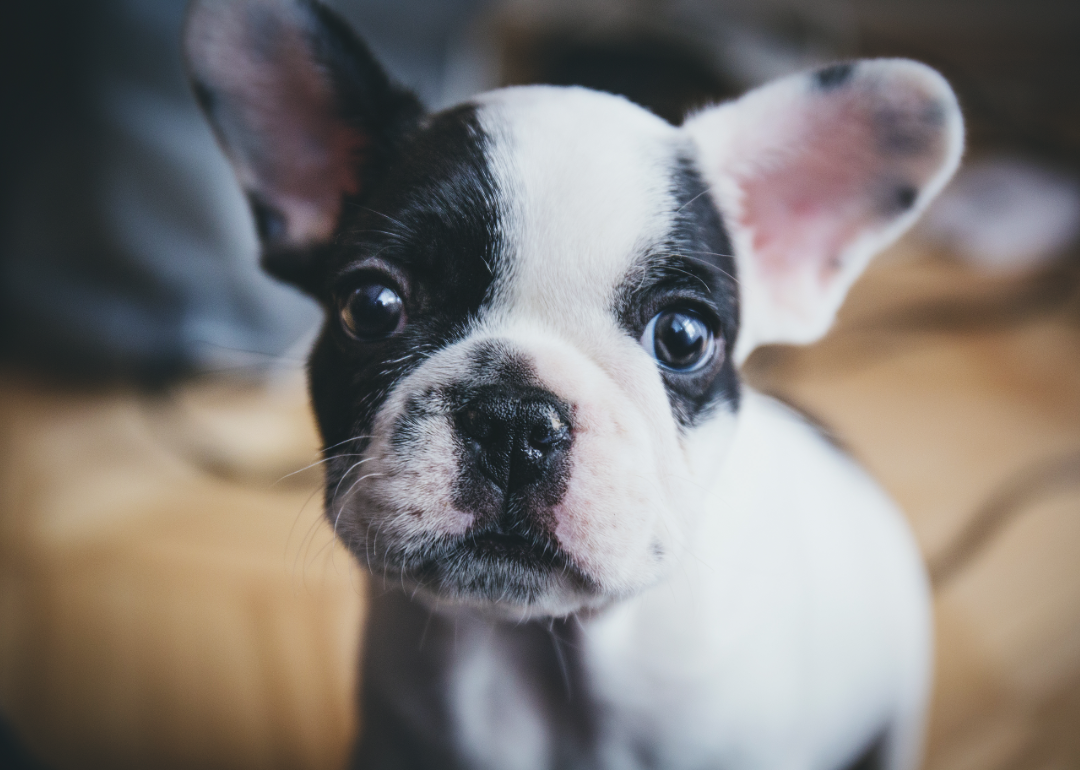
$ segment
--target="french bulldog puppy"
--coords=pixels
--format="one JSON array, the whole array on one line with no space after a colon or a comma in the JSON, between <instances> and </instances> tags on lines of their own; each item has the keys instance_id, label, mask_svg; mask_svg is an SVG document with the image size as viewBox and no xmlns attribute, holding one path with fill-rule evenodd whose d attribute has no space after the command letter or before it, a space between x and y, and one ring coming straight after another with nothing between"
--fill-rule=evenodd
<instances>
[{"instance_id":1,"label":"french bulldog puppy","mask_svg":"<svg viewBox=\"0 0 1080 770\"><path fill-rule=\"evenodd\" d=\"M927 579L902 515L867 475L796 413L740 384L739 365L761 343L807 343L825 334L847 290L874 253L901 234L948 181L962 153L962 120L953 93L937 72L909 60L858 60L787 78L691 116L678 128L619 97L577 88L507 87L433 115L391 81L341 20L311 0L195 0L185 33L193 86L252 205L268 271L308 292L326 308L326 324L310 358L310 392L326 450L325 512L337 535L371 574L361 685L364 723L353 762L363 768L835 770L852 766L910 770L918 765L930 676L931 627Z\"/></svg>"}]
</instances>

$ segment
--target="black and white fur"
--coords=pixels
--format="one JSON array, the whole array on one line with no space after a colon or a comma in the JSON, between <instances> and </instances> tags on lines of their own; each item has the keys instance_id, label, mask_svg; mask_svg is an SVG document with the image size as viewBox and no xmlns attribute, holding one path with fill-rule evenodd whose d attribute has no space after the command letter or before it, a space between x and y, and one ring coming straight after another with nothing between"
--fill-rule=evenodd
<instances>
[{"instance_id":1,"label":"black and white fur","mask_svg":"<svg viewBox=\"0 0 1080 770\"><path fill-rule=\"evenodd\" d=\"M619 97L575 88L509 87L433 115L389 82L362 44L321 5L303 0L198 0L190 17L185 43L193 84L252 203L268 269L318 298L328 318L310 359L311 397L326 446L326 512L337 534L372 574L362 680L363 734L354 763L369 768L743 768L833 770L854 765L910 770L918 764L931 661L929 595L921 561L901 515L863 471L790 410L740 384L736 368L760 343L812 341L826 332L846 291L874 253L901 234L952 175L962 150L962 123L954 96L939 74L905 60L859 61L781 80L673 126ZM667 308L691 308L716 338L703 366L680 372L657 363L650 322ZM375 338L350 333L351 297L371 287L390 287L405 308L399 326Z\"/></svg>"}]
</instances>

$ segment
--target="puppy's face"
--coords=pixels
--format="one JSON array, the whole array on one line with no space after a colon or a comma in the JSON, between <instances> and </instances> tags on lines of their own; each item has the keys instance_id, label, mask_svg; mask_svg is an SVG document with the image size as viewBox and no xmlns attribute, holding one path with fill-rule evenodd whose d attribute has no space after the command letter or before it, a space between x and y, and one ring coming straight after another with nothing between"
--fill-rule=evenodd
<instances>
[{"instance_id":1,"label":"puppy's face","mask_svg":"<svg viewBox=\"0 0 1080 770\"><path fill-rule=\"evenodd\" d=\"M320 6L274 0L196 3L187 34L189 62L197 90L254 205L270 269L310 291L325 305L328 320L310 361L312 395L327 454L326 512L338 535L372 572L434 601L481 606L510 616L561 615L610 602L656 582L681 558L707 501L737 418L740 391L735 366L756 343L811 340L825 331L844 293L874 251L899 234L953 171L960 151L960 121L950 90L934 72L909 62L866 62L785 80L674 127L620 98L579 89L521 88L493 92L455 109L424 117L413 99L391 87L362 46Z\"/></svg>"},{"instance_id":2,"label":"puppy's face","mask_svg":"<svg viewBox=\"0 0 1080 770\"><path fill-rule=\"evenodd\" d=\"M449 600L503 604L519 611L561 613L631 592L655 580L679 550L706 486L700 468L716 467L723 441L697 442L698 433L723 434L738 403L738 385L731 354L738 327L736 270L725 230L695 164L695 148L682 132L622 99L582 90L527 88L498 92L423 121L404 147L394 174L357 211L348 213L332 255L326 296L333 312L311 362L312 391L325 438L338 454L329 461L327 508L338 533L374 572Z\"/></svg>"}]
</instances>

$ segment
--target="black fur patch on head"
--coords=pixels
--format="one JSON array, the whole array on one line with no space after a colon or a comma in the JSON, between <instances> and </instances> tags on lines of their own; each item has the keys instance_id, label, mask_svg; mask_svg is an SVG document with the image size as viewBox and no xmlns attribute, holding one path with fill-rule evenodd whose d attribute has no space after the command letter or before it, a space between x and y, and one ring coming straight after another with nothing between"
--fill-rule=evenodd
<instances>
[{"instance_id":1,"label":"black fur patch on head","mask_svg":"<svg viewBox=\"0 0 1080 770\"><path fill-rule=\"evenodd\" d=\"M824 67L816 71L813 75L813 79L816 86L824 91L830 91L838 88L849 82L853 74L855 67L855 63L839 63Z\"/></svg>"},{"instance_id":2,"label":"black fur patch on head","mask_svg":"<svg viewBox=\"0 0 1080 770\"><path fill-rule=\"evenodd\" d=\"M675 205L673 225L663 241L654 245L616 293L615 311L624 329L636 339L641 337L651 318L665 308L691 308L712 324L720 352L713 363L696 372L685 374L660 368L675 418L685 427L691 427L704 420L718 404L728 404L732 410L738 407L740 391L738 374L731 356L737 338L739 311L736 270L732 244L706 184L688 157L678 157L672 173L671 183Z\"/></svg>"},{"instance_id":3,"label":"black fur patch on head","mask_svg":"<svg viewBox=\"0 0 1080 770\"><path fill-rule=\"evenodd\" d=\"M325 444L330 449L341 442L355 441L335 451L345 453L361 451L364 442L354 438L369 435L375 414L398 382L432 354L463 335L489 297L500 259L500 217L493 180L485 153L488 142L473 107L467 105L432 116L404 141L396 166L362 205L349 206L328 260L329 267L316 293L327 312L327 320L309 364L312 399ZM371 280L392 284L404 301L406 322L401 332L386 339L366 342L353 339L341 325L340 307L358 285ZM330 463L331 481L336 464Z\"/></svg>"}]
</instances>

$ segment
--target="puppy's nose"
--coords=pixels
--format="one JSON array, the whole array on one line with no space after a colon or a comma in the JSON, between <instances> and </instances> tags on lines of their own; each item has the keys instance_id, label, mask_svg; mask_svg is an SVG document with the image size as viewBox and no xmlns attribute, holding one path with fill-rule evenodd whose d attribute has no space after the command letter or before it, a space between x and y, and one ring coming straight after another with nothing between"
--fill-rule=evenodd
<instances>
[{"instance_id":1,"label":"puppy's nose","mask_svg":"<svg viewBox=\"0 0 1080 770\"><path fill-rule=\"evenodd\" d=\"M572 442L571 428L567 411L555 397L539 392L523 394L512 391L489 390L468 401L456 414L457 427L482 474L508 494L541 480L551 473Z\"/></svg>"}]
</instances>

